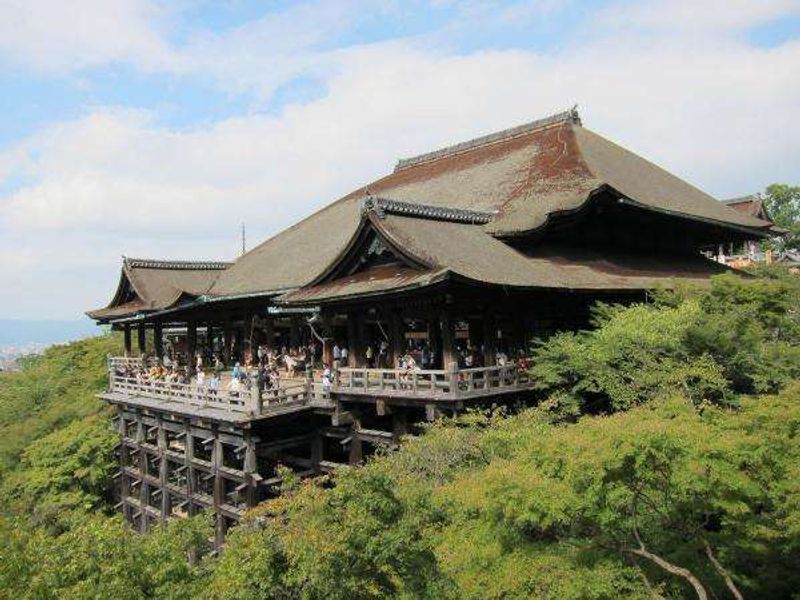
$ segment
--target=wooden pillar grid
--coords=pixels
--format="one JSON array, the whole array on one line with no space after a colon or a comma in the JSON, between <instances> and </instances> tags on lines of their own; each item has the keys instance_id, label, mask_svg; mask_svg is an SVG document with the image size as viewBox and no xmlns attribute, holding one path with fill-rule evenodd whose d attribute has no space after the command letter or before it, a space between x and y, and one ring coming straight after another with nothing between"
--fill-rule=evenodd
<instances>
[{"instance_id":1,"label":"wooden pillar grid","mask_svg":"<svg viewBox=\"0 0 800 600\"><path fill-rule=\"evenodd\" d=\"M195 514L195 508L193 500L193 496L195 491L195 475L193 463L194 457L194 438L192 434L190 419L186 419L184 423L184 442L185 446L184 457L184 463L186 474L186 482L187 514L191 516Z\"/></svg>"},{"instance_id":2,"label":"wooden pillar grid","mask_svg":"<svg viewBox=\"0 0 800 600\"><path fill-rule=\"evenodd\" d=\"M140 533L147 533L149 526L147 512L147 508L149 505L149 483L147 482L148 468L147 454L143 446L146 439L145 426L142 418L141 411L136 411L136 439L138 451L140 486L139 502L140 504Z\"/></svg>"}]
</instances>

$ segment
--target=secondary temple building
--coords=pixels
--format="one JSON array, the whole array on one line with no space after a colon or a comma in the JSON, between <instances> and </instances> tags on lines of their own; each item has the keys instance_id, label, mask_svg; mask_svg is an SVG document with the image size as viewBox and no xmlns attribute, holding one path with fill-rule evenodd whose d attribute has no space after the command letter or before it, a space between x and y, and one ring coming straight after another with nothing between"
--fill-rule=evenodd
<instances>
[{"instance_id":1,"label":"secondary temple building","mask_svg":"<svg viewBox=\"0 0 800 600\"><path fill-rule=\"evenodd\" d=\"M124 259L118 287L109 305L87 314L125 334L125 356L109 358L110 386L101 397L118 408L121 507L129 522L144 532L155 522L208 509L216 514L216 545L247 508L269 496L281 482L278 465L285 465L304 475L320 474L342 463L356 463L376 445L393 444L414 422L456 412L476 403L517 398L533 387L522 356L533 338L587 325L590 305L599 300L621 302L645 299L650 289L705 280L727 268L705 257L722 244L736 244L769 236L772 223L729 207L664 170L583 127L574 110L398 162L393 172L339 199L229 263ZM256 363L262 350L302 347L323 349L316 365L308 349L303 372L285 377L278 386L224 384L231 365ZM183 380L161 380L142 374L154 355L186 370ZM199 356L224 363L223 385L210 386L196 376ZM330 378L321 375L320 362L336 368ZM417 361L399 362L409 354Z\"/></svg>"}]
</instances>

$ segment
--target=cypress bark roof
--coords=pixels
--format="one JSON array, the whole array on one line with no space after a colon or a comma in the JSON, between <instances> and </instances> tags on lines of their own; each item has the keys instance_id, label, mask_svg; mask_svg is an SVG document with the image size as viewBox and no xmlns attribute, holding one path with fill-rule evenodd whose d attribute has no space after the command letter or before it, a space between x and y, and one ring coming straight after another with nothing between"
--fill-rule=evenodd
<instances>
[{"instance_id":1,"label":"cypress bark roof","mask_svg":"<svg viewBox=\"0 0 800 600\"><path fill-rule=\"evenodd\" d=\"M232 263L204 261L172 261L123 257L120 279L115 295L106 307L87 312L88 317L101 321L113 318L118 318L144 311L153 311L160 310L173 306L185 297L191 298L206 294L222 271Z\"/></svg>"},{"instance_id":2,"label":"cypress bark roof","mask_svg":"<svg viewBox=\"0 0 800 600\"><path fill-rule=\"evenodd\" d=\"M485 284L518 288L542 288L558 290L617 291L671 287L677 281L698 282L705 281L712 275L728 271L727 267L698 255L616 253L559 245L542 245L529 252L522 252L487 233L481 226L457 220L422 218L397 214L381 214L372 207L363 217L391 247L400 249L409 261L423 266L415 270L398 264L369 269L318 283L278 297L278 301L287 304L309 304L351 297L401 291L432 285L451 277ZM345 261L345 253L336 260Z\"/></svg>"},{"instance_id":3,"label":"cypress bark roof","mask_svg":"<svg viewBox=\"0 0 800 600\"><path fill-rule=\"evenodd\" d=\"M550 215L581 208L596 189L611 188L629 203L643 208L745 232L755 237L768 234L770 223L732 209L657 166L582 127L576 112L568 111L552 117L399 162L393 173L353 192L271 238L238 259L232 267L223 272L210 291L210 295L223 296L256 293L277 293L307 285L318 278L346 247L359 226L362 201L367 194L382 198L386 201L494 215L481 226L483 232L502 238L523 235L547 226ZM487 235L480 237L481 244L493 245L502 243ZM445 237L443 225L436 236Z\"/></svg>"}]
</instances>

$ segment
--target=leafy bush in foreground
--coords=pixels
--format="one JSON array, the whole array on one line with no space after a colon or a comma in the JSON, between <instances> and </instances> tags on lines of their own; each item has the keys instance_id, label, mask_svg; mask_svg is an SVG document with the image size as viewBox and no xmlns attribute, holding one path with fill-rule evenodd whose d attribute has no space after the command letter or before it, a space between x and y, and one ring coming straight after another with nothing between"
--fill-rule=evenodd
<instances>
[{"instance_id":1,"label":"leafy bush in foreground","mask_svg":"<svg viewBox=\"0 0 800 600\"><path fill-rule=\"evenodd\" d=\"M745 278L728 274L714 277L708 290L685 290L657 295L656 303L629 306L597 306L595 313L596 330L560 333L534 348L531 372L541 391L558 402L561 411L572 414L624 410L670 392L682 393L698 405L704 402L723 404L733 401L738 393L776 392L800 374L800 278Z\"/></svg>"}]
</instances>

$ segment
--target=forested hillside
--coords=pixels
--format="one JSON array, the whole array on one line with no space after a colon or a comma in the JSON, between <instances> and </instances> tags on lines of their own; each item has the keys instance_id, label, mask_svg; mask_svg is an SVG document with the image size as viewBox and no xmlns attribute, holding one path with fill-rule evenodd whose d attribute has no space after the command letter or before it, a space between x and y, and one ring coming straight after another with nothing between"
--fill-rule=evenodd
<instances>
[{"instance_id":1,"label":"forested hillside","mask_svg":"<svg viewBox=\"0 0 800 600\"><path fill-rule=\"evenodd\" d=\"M256 507L247 523L232 530L221 558L204 553L211 527L202 516L178 522L144 537L129 531L111 509L110 491L116 438L94 393L104 385L104 356L120 344L109 336L55 348L28 363L21 374L0 374L0 494L4 508L0 529L0 592L7 598L597 598L800 598L800 283L795 276L772 271L751 279L722 275L706 290L687 289L656 294L651 304L628 307L598 307L593 331L560 334L534 348L533 373L540 387L527 409L496 409L434 424L396 451L376 457L361 469L344 468L332 477L300 482L287 477L283 496Z\"/></svg>"}]
</instances>

